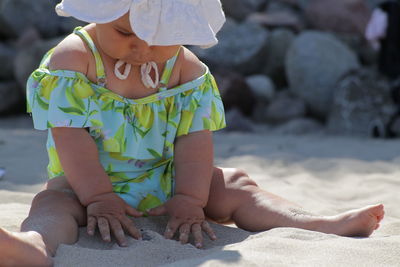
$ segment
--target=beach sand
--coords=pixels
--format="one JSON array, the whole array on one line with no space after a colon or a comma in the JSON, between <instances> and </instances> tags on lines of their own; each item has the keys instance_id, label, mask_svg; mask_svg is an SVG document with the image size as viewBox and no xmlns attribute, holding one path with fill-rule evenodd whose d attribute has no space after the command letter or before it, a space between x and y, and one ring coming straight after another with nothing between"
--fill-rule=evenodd
<instances>
[{"instance_id":1,"label":"beach sand","mask_svg":"<svg viewBox=\"0 0 400 267\"><path fill-rule=\"evenodd\" d=\"M323 134L302 136L275 135L266 131L255 134L233 133L218 132L214 134L216 165L224 167L237 167L245 170L263 188L297 203L310 212L325 215L329 215L370 204L384 203L386 214L379 229L368 238L350 238L291 228L278 228L258 233L251 233L232 226L212 225L219 239L213 242L206 239L204 249L196 249L190 244L182 245L175 241L165 239L161 236L166 222L166 217L144 218L135 220L136 226L143 230L144 241L129 240L129 248L120 248L114 243L103 243L98 236L88 237L82 228L79 240L75 245L62 245L58 248L55 260L55 266L189 266L400 266L400 140L379 140L328 136ZM6 174L0 181L0 227L17 231L21 222L28 214L30 202L35 194L40 191L46 179L47 155L45 149L46 132L33 130L29 116L0 119L0 167L6 168Z\"/></svg>"}]
</instances>

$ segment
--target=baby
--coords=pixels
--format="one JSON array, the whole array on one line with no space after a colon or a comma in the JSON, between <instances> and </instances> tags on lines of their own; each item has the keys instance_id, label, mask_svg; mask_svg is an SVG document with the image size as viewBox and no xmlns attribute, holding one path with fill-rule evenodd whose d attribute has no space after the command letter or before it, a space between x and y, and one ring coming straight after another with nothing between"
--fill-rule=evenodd
<instances>
[{"instance_id":1,"label":"baby","mask_svg":"<svg viewBox=\"0 0 400 267\"><path fill-rule=\"evenodd\" d=\"M41 130L49 129L47 147L49 158L48 173L50 178L44 190L35 196L28 216L22 224L20 233L0 229L0 261L3 266L50 266L59 244L74 244L78 238L78 228L86 225L88 234L93 235L97 229L103 240L110 243L112 236L120 246L127 246L126 234L141 240L141 235L130 217L167 215L169 219L163 236L170 239L176 235L180 243L187 243L191 235L197 248L202 248L204 231L213 241L216 237L207 220L222 223L235 223L238 227L250 231L262 231L277 227L293 227L345 236L368 236L377 228L384 215L383 205L368 206L333 216L316 216L303 211L296 205L262 189L243 171L238 169L213 167L212 132L225 127L224 109L216 83L208 68L183 45L195 45L209 47L217 43L216 34L226 21L219 0L63 0L56 8L58 15L71 16L90 23L84 27L79 27L45 55L38 69L31 74L27 86L28 111L32 113L35 128Z\"/></svg>"}]
</instances>

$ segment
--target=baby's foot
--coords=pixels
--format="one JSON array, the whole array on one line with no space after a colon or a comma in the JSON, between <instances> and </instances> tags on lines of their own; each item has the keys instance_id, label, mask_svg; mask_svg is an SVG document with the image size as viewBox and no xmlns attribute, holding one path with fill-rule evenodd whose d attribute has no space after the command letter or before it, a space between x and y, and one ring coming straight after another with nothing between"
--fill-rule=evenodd
<instances>
[{"instance_id":1,"label":"baby's foot","mask_svg":"<svg viewBox=\"0 0 400 267\"><path fill-rule=\"evenodd\" d=\"M384 206L381 204L377 205L373 205L358 209L348 211L335 216L331 216L327 218L327 221L322 222L316 230L326 233L330 233L339 235L344 236L356 236L367 237L371 235L374 230L378 229L380 221L384 218Z\"/></svg>"},{"instance_id":2,"label":"baby's foot","mask_svg":"<svg viewBox=\"0 0 400 267\"><path fill-rule=\"evenodd\" d=\"M47 252L41 235L36 232L10 232L0 228L0 261L1 265L6 267L11 266L52 266L52 260L50 256Z\"/></svg>"}]
</instances>

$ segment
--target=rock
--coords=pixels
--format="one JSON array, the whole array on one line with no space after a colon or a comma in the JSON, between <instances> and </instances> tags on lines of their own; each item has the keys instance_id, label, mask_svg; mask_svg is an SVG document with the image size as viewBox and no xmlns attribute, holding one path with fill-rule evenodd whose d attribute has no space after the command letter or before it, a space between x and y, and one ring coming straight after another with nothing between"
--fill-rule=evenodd
<instances>
[{"instance_id":1,"label":"rock","mask_svg":"<svg viewBox=\"0 0 400 267\"><path fill-rule=\"evenodd\" d=\"M302 30L304 26L300 19L296 16L290 13L283 11L279 12L269 13L254 13L248 17L247 21L253 23L259 24L265 27L271 28L275 28L282 27L288 28L298 32Z\"/></svg>"},{"instance_id":2,"label":"rock","mask_svg":"<svg viewBox=\"0 0 400 267\"><path fill-rule=\"evenodd\" d=\"M268 31L256 24L247 22L240 24L236 24L233 20L228 20L217 36L219 40L219 44L208 49L202 49L198 47L191 47L191 50L212 69L221 68L233 69L246 75L248 75L259 72L263 65L266 52L266 48L268 36Z\"/></svg>"},{"instance_id":3,"label":"rock","mask_svg":"<svg viewBox=\"0 0 400 267\"><path fill-rule=\"evenodd\" d=\"M87 23L82 21L80 21L72 17L61 17L59 18L60 22L60 30L61 34L68 34L72 33L75 28L79 26L84 26L89 23Z\"/></svg>"},{"instance_id":4,"label":"rock","mask_svg":"<svg viewBox=\"0 0 400 267\"><path fill-rule=\"evenodd\" d=\"M389 131L390 129L391 134L397 137L399 137L400 135L400 116L397 116L394 120L392 124L391 123L390 128Z\"/></svg>"},{"instance_id":5,"label":"rock","mask_svg":"<svg viewBox=\"0 0 400 267\"><path fill-rule=\"evenodd\" d=\"M251 132L254 132L253 124L250 120L243 116L243 115L237 108L233 108L226 112L226 122L227 124L226 131Z\"/></svg>"},{"instance_id":6,"label":"rock","mask_svg":"<svg viewBox=\"0 0 400 267\"><path fill-rule=\"evenodd\" d=\"M367 69L360 69L360 70L352 72L347 75L339 82L335 91L334 100L328 122L328 126L329 132L337 134L353 135L367 137L382 137L387 136L386 127L390 119L396 112L396 108L392 101L388 82L374 71Z\"/></svg>"},{"instance_id":7,"label":"rock","mask_svg":"<svg viewBox=\"0 0 400 267\"><path fill-rule=\"evenodd\" d=\"M37 28L43 37L53 37L57 35L59 30L59 22L57 14L54 10L55 6L55 1L43 0L0 0L0 31L3 35L14 38L22 34L25 29L33 26Z\"/></svg>"},{"instance_id":8,"label":"rock","mask_svg":"<svg viewBox=\"0 0 400 267\"><path fill-rule=\"evenodd\" d=\"M267 4L268 0L248 0L244 1L240 0L223 0L221 1L225 14L228 16L233 18L237 20L243 20L249 15L252 13L259 11L265 8Z\"/></svg>"},{"instance_id":9,"label":"rock","mask_svg":"<svg viewBox=\"0 0 400 267\"><path fill-rule=\"evenodd\" d=\"M14 62L14 75L16 78L18 83L21 88L25 88L27 79L32 72L38 67L41 60L45 53L53 47L54 47L64 38L62 37L60 38L52 39L44 41L38 41L33 44L18 51L17 55Z\"/></svg>"},{"instance_id":10,"label":"rock","mask_svg":"<svg viewBox=\"0 0 400 267\"><path fill-rule=\"evenodd\" d=\"M295 7L299 8L303 10L306 9L310 1L311 0L279 0L285 3L289 4Z\"/></svg>"},{"instance_id":11,"label":"rock","mask_svg":"<svg viewBox=\"0 0 400 267\"><path fill-rule=\"evenodd\" d=\"M268 76L262 75L253 75L246 78L246 82L249 86L254 95L257 99L258 102L262 102L266 103L270 102L273 97L275 93L275 86L273 82Z\"/></svg>"},{"instance_id":12,"label":"rock","mask_svg":"<svg viewBox=\"0 0 400 267\"><path fill-rule=\"evenodd\" d=\"M3 80L9 80L13 79L14 76L13 71L13 63L14 59L16 56L16 50L12 47L4 43L0 43L0 63L1 61L0 68L0 79Z\"/></svg>"},{"instance_id":13,"label":"rock","mask_svg":"<svg viewBox=\"0 0 400 267\"><path fill-rule=\"evenodd\" d=\"M319 118L325 119L329 113L335 86L339 80L343 75L351 70L359 68L357 57L351 50L331 34L312 31L306 31L299 35L293 42L289 50L285 61L286 73L289 85L289 89L296 95L305 101L311 112Z\"/></svg>"},{"instance_id":14,"label":"rock","mask_svg":"<svg viewBox=\"0 0 400 267\"><path fill-rule=\"evenodd\" d=\"M271 1L266 10L262 12L255 12L249 16L248 16L247 20L261 25L265 27L272 28L280 28L285 27L297 32L302 30L305 26L301 15L298 10L294 8L290 5L281 1Z\"/></svg>"},{"instance_id":15,"label":"rock","mask_svg":"<svg viewBox=\"0 0 400 267\"><path fill-rule=\"evenodd\" d=\"M32 27L27 28L18 38L15 45L18 48L16 49L21 49L25 47L30 46L34 43L41 40L41 38L40 34L36 28L32 26Z\"/></svg>"},{"instance_id":16,"label":"rock","mask_svg":"<svg viewBox=\"0 0 400 267\"><path fill-rule=\"evenodd\" d=\"M273 130L275 134L294 135L316 134L323 132L324 129L322 125L318 122L312 119L306 118L298 118L289 121L277 127Z\"/></svg>"},{"instance_id":17,"label":"rock","mask_svg":"<svg viewBox=\"0 0 400 267\"><path fill-rule=\"evenodd\" d=\"M306 18L313 28L324 31L328 31L350 33L356 33L363 36L365 28L369 20L371 13L370 9L364 0L343 0L339 1L325 0L310 0L305 11Z\"/></svg>"},{"instance_id":18,"label":"rock","mask_svg":"<svg viewBox=\"0 0 400 267\"><path fill-rule=\"evenodd\" d=\"M267 108L265 114L265 120L270 123L277 124L281 124L295 118L303 117L306 113L306 104L301 99L294 96L290 94L289 90L283 90L285 91L280 91Z\"/></svg>"},{"instance_id":19,"label":"rock","mask_svg":"<svg viewBox=\"0 0 400 267\"><path fill-rule=\"evenodd\" d=\"M335 33L334 35L342 42L348 46L351 50L357 53L358 57L363 65L371 65L371 66L376 64L378 59L378 51L374 50L369 44L370 43L366 42L364 37L360 35L352 33Z\"/></svg>"},{"instance_id":20,"label":"rock","mask_svg":"<svg viewBox=\"0 0 400 267\"><path fill-rule=\"evenodd\" d=\"M7 114L12 110L14 110L16 105L21 103L24 97L16 82L12 81L8 81L6 82L0 82L0 114Z\"/></svg>"},{"instance_id":21,"label":"rock","mask_svg":"<svg viewBox=\"0 0 400 267\"><path fill-rule=\"evenodd\" d=\"M371 9L372 9L376 7L380 4L387 1L388 0L366 0L367 3L370 8Z\"/></svg>"},{"instance_id":22,"label":"rock","mask_svg":"<svg viewBox=\"0 0 400 267\"><path fill-rule=\"evenodd\" d=\"M214 76L218 85L221 96L224 103L225 110L229 110L232 108L236 108L242 112L245 116L251 116L253 112L254 107L256 103L256 98L247 84L244 78L241 74L232 71L224 70L217 70L214 72Z\"/></svg>"},{"instance_id":23,"label":"rock","mask_svg":"<svg viewBox=\"0 0 400 267\"><path fill-rule=\"evenodd\" d=\"M272 31L269 36L267 45L268 49L263 72L273 79L273 80L278 87L286 87L287 83L285 72L285 60L287 52L290 46L295 38L295 35L291 30L278 28Z\"/></svg>"}]
</instances>

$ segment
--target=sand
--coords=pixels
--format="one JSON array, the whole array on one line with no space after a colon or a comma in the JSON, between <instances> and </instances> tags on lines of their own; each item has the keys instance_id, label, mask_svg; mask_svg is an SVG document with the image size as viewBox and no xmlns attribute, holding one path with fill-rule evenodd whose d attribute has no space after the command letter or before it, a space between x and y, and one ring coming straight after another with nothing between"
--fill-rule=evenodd
<instances>
[{"instance_id":1,"label":"sand","mask_svg":"<svg viewBox=\"0 0 400 267\"><path fill-rule=\"evenodd\" d=\"M62 245L58 248L55 260L55 266L254 266L400 266L400 140L378 140L329 136L324 134L301 136L289 136L277 135L264 129L255 134L233 133L218 133L214 134L216 165L226 167L236 167L246 170L249 174L261 187L299 204L311 212L325 215L329 215L370 204L381 203L385 205L386 215L379 229L368 238L348 238L291 228L278 228L258 233L251 233L232 226L212 225L219 239L213 242L206 239L204 249L197 249L190 245L182 245L175 241L164 239L161 235L166 221L165 217L139 219L134 222L143 231L144 241L129 240L129 248L120 248L115 243L105 244L97 237L88 237L82 228L79 240L75 245ZM0 119L0 167L6 168L6 174L0 181L0 226L10 230L18 230L20 222L28 215L30 202L35 194L40 191L46 179L46 171L47 157L45 149L46 132L34 131L28 117Z\"/></svg>"}]
</instances>

